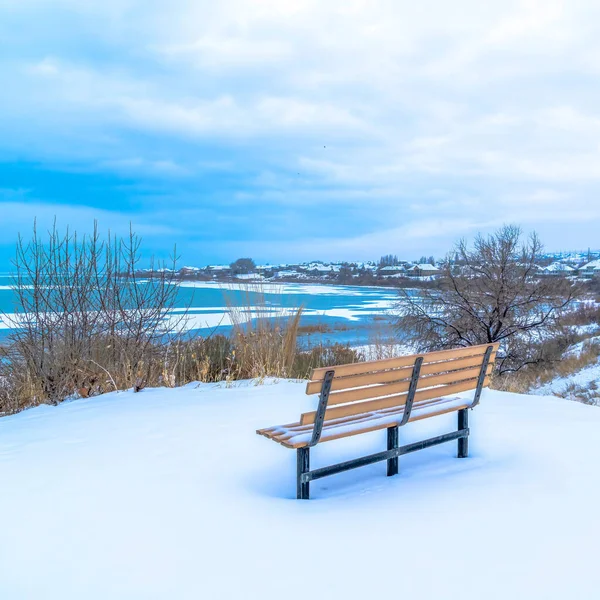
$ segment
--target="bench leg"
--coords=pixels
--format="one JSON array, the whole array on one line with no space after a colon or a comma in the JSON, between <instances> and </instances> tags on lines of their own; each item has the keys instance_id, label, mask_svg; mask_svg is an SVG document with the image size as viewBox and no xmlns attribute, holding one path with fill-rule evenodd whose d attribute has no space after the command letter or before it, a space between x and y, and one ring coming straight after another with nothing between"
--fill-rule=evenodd
<instances>
[{"instance_id":1,"label":"bench leg","mask_svg":"<svg viewBox=\"0 0 600 600\"><path fill-rule=\"evenodd\" d=\"M387 450L390 450L398 448L399 432L398 426L394 427L387 428ZM387 476L392 476L398 474L398 457L394 457L387 460Z\"/></svg>"},{"instance_id":2,"label":"bench leg","mask_svg":"<svg viewBox=\"0 0 600 600\"><path fill-rule=\"evenodd\" d=\"M458 439L458 458L464 458L468 457L468 437L463 437ZM458 412L458 430L467 429L468 427L468 409L463 409Z\"/></svg>"},{"instance_id":3,"label":"bench leg","mask_svg":"<svg viewBox=\"0 0 600 600\"><path fill-rule=\"evenodd\" d=\"M309 455L310 451L310 447L305 447L297 449L297 499L309 499L309 482L302 482L301 478L302 474L310 472L310 459Z\"/></svg>"}]
</instances>

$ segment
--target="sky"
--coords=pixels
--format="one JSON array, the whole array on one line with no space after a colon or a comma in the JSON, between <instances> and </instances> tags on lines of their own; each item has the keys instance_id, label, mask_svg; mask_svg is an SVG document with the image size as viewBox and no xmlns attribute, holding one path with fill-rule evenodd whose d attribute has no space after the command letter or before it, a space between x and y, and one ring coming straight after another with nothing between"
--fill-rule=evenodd
<instances>
[{"instance_id":1,"label":"sky","mask_svg":"<svg viewBox=\"0 0 600 600\"><path fill-rule=\"evenodd\" d=\"M425 254L443 256L456 240L512 222L539 233L548 250L600 248L600 4L595 0L560 1L324 0L0 0L0 267L10 259L18 233L28 236L35 218L42 229L53 223L85 233L97 219L101 230L125 234L130 224L143 237L145 251L165 258L175 245L184 264L227 263L243 255L272 263L305 260L366 260L392 252L410 260Z\"/></svg>"}]
</instances>

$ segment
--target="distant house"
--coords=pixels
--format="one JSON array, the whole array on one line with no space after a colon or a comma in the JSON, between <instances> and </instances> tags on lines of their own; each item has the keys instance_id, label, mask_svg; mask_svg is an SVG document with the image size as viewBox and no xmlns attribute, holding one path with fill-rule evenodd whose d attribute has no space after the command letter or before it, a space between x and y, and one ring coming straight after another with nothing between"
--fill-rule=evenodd
<instances>
[{"instance_id":1,"label":"distant house","mask_svg":"<svg viewBox=\"0 0 600 600\"><path fill-rule=\"evenodd\" d=\"M201 269L197 267L189 266L185 266L181 268L179 272L181 276L186 277L192 276L196 275L201 272Z\"/></svg>"},{"instance_id":2,"label":"distant house","mask_svg":"<svg viewBox=\"0 0 600 600\"><path fill-rule=\"evenodd\" d=\"M228 276L232 274L232 270L230 266L220 265L209 265L206 269L208 273L214 277L221 277Z\"/></svg>"},{"instance_id":3,"label":"distant house","mask_svg":"<svg viewBox=\"0 0 600 600\"><path fill-rule=\"evenodd\" d=\"M384 277L396 276L397 275L406 274L406 268L401 265L393 265L387 266L382 268L378 270L379 274Z\"/></svg>"},{"instance_id":4,"label":"distant house","mask_svg":"<svg viewBox=\"0 0 600 600\"><path fill-rule=\"evenodd\" d=\"M316 275L330 274L334 273L339 272L341 266L333 264L328 264L326 265L322 263L312 263L305 266L306 271Z\"/></svg>"},{"instance_id":5,"label":"distant house","mask_svg":"<svg viewBox=\"0 0 600 600\"><path fill-rule=\"evenodd\" d=\"M578 271L574 268L561 262L555 262L540 270L540 275L562 275L564 276L575 275Z\"/></svg>"},{"instance_id":6,"label":"distant house","mask_svg":"<svg viewBox=\"0 0 600 600\"><path fill-rule=\"evenodd\" d=\"M356 268L359 269L364 269L374 271L378 269L378 265L374 263L369 261L370 262L357 262L356 264Z\"/></svg>"},{"instance_id":7,"label":"distant house","mask_svg":"<svg viewBox=\"0 0 600 600\"><path fill-rule=\"evenodd\" d=\"M422 264L417 264L410 268L409 268L407 273L412 276L418 277L433 276L439 275L441 272L439 268L435 266L428 263L420 263Z\"/></svg>"},{"instance_id":8,"label":"distant house","mask_svg":"<svg viewBox=\"0 0 600 600\"><path fill-rule=\"evenodd\" d=\"M580 275L587 277L595 277L600 275L600 259L589 262L582 267L581 267L579 271Z\"/></svg>"}]
</instances>

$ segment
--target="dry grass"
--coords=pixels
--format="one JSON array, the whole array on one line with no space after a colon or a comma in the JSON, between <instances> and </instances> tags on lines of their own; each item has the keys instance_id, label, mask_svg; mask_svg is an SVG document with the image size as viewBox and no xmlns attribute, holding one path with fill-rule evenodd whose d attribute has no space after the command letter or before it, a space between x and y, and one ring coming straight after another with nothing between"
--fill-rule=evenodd
<instances>
[{"instance_id":1,"label":"dry grass","mask_svg":"<svg viewBox=\"0 0 600 600\"><path fill-rule=\"evenodd\" d=\"M492 387L499 390L517 393L528 393L533 389L548 383L558 378L566 378L579 372L583 369L597 363L600 356L600 345L591 342L584 344L580 352L576 354L562 354L558 357L538 365L533 365L514 373L510 373L493 378Z\"/></svg>"},{"instance_id":2,"label":"dry grass","mask_svg":"<svg viewBox=\"0 0 600 600\"><path fill-rule=\"evenodd\" d=\"M320 345L305 351L298 351L293 365L291 377L297 379L308 379L313 369L326 366L330 366L360 362L365 360L365 356L361 353L351 348L347 345L339 344L328 346Z\"/></svg>"},{"instance_id":3,"label":"dry grass","mask_svg":"<svg viewBox=\"0 0 600 600\"><path fill-rule=\"evenodd\" d=\"M0 350L0 414L9 414L43 403L55 404L70 397L93 397L108 392L129 389L139 391L143 388L161 386L174 387L194 381L210 382L226 379L230 376L233 352L232 340L222 335L204 339L174 340L169 343L154 342L147 346L142 360L137 360L137 356L129 353L129 345L124 344L120 347L112 340L96 337L89 341L87 359L76 362L56 361L60 368L59 376L65 393L58 401L47 393L44 379L38 377L19 353L9 346Z\"/></svg>"},{"instance_id":4,"label":"dry grass","mask_svg":"<svg viewBox=\"0 0 600 600\"><path fill-rule=\"evenodd\" d=\"M600 405L600 387L596 381L592 381L585 385L581 385L574 383L569 384L560 395L562 397L580 402L585 404L594 405Z\"/></svg>"},{"instance_id":5,"label":"dry grass","mask_svg":"<svg viewBox=\"0 0 600 600\"><path fill-rule=\"evenodd\" d=\"M233 327L233 342L235 347L232 365L233 375L235 379L250 378L263 378L268 376L290 377L297 349L297 338L303 307L288 308L270 305L260 284L249 284L242 289L241 299L226 295L226 300Z\"/></svg>"},{"instance_id":6,"label":"dry grass","mask_svg":"<svg viewBox=\"0 0 600 600\"><path fill-rule=\"evenodd\" d=\"M566 326L575 326L588 325L598 323L600 323L600 305L588 303L580 305L576 310L569 311L562 317L562 324Z\"/></svg>"},{"instance_id":7,"label":"dry grass","mask_svg":"<svg viewBox=\"0 0 600 600\"><path fill-rule=\"evenodd\" d=\"M331 327L329 325L322 323L317 323L319 324L303 325L299 326L298 331L299 334L307 334L324 333L328 333L332 331Z\"/></svg>"},{"instance_id":8,"label":"dry grass","mask_svg":"<svg viewBox=\"0 0 600 600\"><path fill-rule=\"evenodd\" d=\"M370 361L375 360L381 360L394 358L402 354L402 351L406 349L405 345L399 343L398 339L389 333L389 328L377 327L372 330L369 335L367 347L363 352L365 359Z\"/></svg>"}]
</instances>

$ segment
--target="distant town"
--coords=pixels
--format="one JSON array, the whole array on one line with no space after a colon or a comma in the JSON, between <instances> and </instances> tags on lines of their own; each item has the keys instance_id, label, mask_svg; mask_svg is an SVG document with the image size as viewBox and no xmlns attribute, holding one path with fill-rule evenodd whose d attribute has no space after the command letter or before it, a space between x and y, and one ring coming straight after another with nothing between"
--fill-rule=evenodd
<instances>
[{"instance_id":1,"label":"distant town","mask_svg":"<svg viewBox=\"0 0 600 600\"><path fill-rule=\"evenodd\" d=\"M390 254L381 257L378 261L334 262L315 261L279 264L256 264L252 258L241 258L227 265L215 264L202 267L192 266L184 266L176 272L183 279L189 280L222 281L262 281L332 283L351 285L376 285L398 287L426 285L436 280L442 273L440 262L432 256L424 256L417 260L404 260L395 255ZM590 279L600 276L600 251L582 251L547 253L541 256L536 266L540 277L564 277Z\"/></svg>"}]
</instances>

